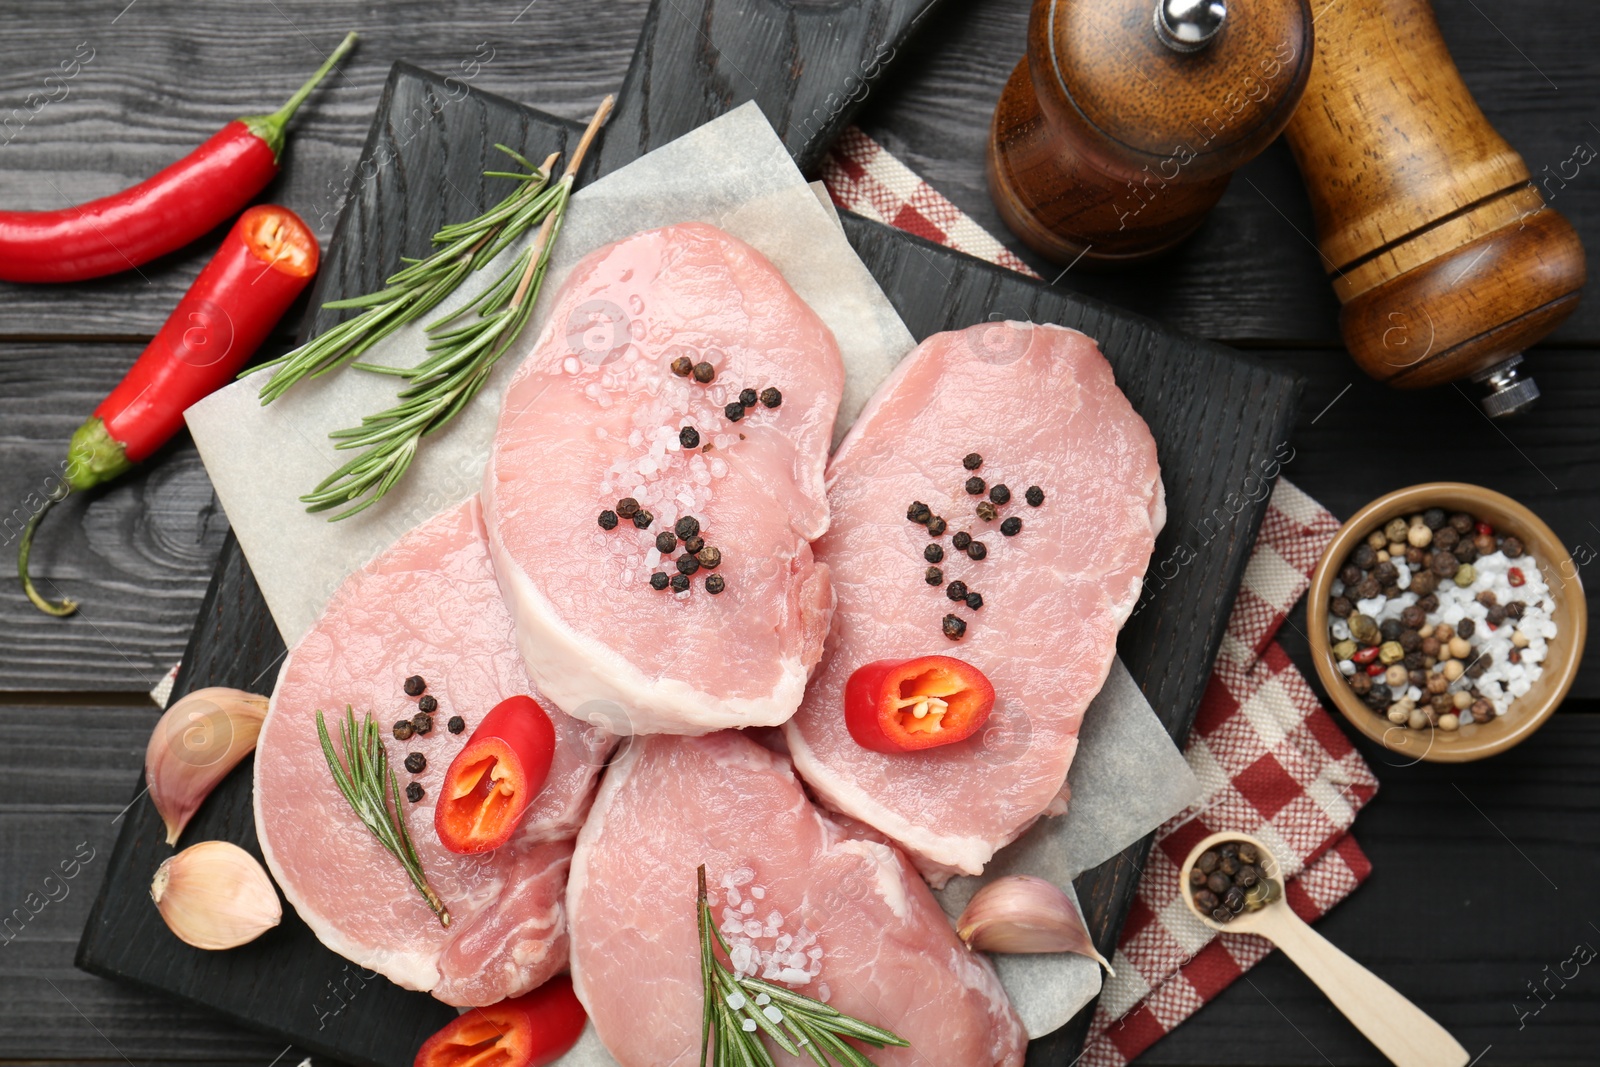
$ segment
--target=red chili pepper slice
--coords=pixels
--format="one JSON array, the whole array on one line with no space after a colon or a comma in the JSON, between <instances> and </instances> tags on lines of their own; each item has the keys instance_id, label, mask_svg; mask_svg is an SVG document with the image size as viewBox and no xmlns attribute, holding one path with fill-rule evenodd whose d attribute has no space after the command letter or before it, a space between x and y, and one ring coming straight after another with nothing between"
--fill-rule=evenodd
<instances>
[{"instance_id":1,"label":"red chili pepper slice","mask_svg":"<svg viewBox=\"0 0 1600 1067\"><path fill-rule=\"evenodd\" d=\"M415 1056L414 1067L543 1067L556 1061L577 1043L588 1018L576 996L569 976L559 975L529 993L486 1007L470 1009L429 1038Z\"/></svg>"},{"instance_id":2,"label":"red chili pepper slice","mask_svg":"<svg viewBox=\"0 0 1600 1067\"><path fill-rule=\"evenodd\" d=\"M483 718L465 747L455 757L445 775L435 812L435 827L441 842L452 852L468 854L488 852L505 844L547 779L554 755L555 733L550 717L531 696L515 696L501 702Z\"/></svg>"},{"instance_id":3,"label":"red chili pepper slice","mask_svg":"<svg viewBox=\"0 0 1600 1067\"><path fill-rule=\"evenodd\" d=\"M185 409L234 379L316 273L320 258L314 234L291 210L273 205L258 205L242 214L162 327L125 376L71 438L65 474L67 490L85 490L115 478L156 451L182 428ZM74 601L49 602L36 591L27 572L33 534L51 505L67 494L51 495L31 518L20 539L18 565L25 594L40 610L55 615L69 615L78 607Z\"/></svg>"},{"instance_id":4,"label":"red chili pepper slice","mask_svg":"<svg viewBox=\"0 0 1600 1067\"><path fill-rule=\"evenodd\" d=\"M127 271L181 248L214 229L249 203L277 174L287 125L298 107L355 42L356 34L350 33L315 74L277 112L234 120L185 157L131 188L91 202L65 209L33 212L0 211L0 279L15 282L71 282Z\"/></svg>"},{"instance_id":5,"label":"red chili pepper slice","mask_svg":"<svg viewBox=\"0 0 1600 1067\"><path fill-rule=\"evenodd\" d=\"M846 724L853 738L865 748L887 753L915 752L962 741L978 731L990 716L996 698L993 686L980 669L954 657L932 655L910 659L874 661L859 668L848 679L845 695Z\"/></svg>"},{"instance_id":6,"label":"red chili pepper slice","mask_svg":"<svg viewBox=\"0 0 1600 1067\"><path fill-rule=\"evenodd\" d=\"M1526 579L1523 571L1518 567L1512 567L1508 569L1507 576L1508 584L1514 587L1519 587L1525 584Z\"/></svg>"},{"instance_id":7,"label":"red chili pepper slice","mask_svg":"<svg viewBox=\"0 0 1600 1067\"><path fill-rule=\"evenodd\" d=\"M1376 677L1386 673L1387 667L1380 662L1372 662L1367 664L1365 668L1366 672L1369 676Z\"/></svg>"},{"instance_id":8,"label":"red chili pepper slice","mask_svg":"<svg viewBox=\"0 0 1600 1067\"><path fill-rule=\"evenodd\" d=\"M1378 646L1370 646L1360 649L1351 656L1352 661L1357 664L1364 665L1370 664L1376 659L1379 654L1380 650Z\"/></svg>"}]
</instances>

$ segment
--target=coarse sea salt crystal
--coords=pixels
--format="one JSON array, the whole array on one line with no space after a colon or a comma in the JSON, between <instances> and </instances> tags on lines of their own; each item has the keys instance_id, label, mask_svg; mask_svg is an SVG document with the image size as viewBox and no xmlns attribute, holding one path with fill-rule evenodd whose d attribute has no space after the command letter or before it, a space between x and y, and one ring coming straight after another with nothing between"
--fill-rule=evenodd
<instances>
[{"instance_id":1,"label":"coarse sea salt crystal","mask_svg":"<svg viewBox=\"0 0 1600 1067\"><path fill-rule=\"evenodd\" d=\"M742 914L748 916L753 915L755 910L755 906L753 902L746 900L739 905L739 909Z\"/></svg>"},{"instance_id":2,"label":"coarse sea salt crystal","mask_svg":"<svg viewBox=\"0 0 1600 1067\"><path fill-rule=\"evenodd\" d=\"M757 900L761 900L765 898L766 891L765 887L760 885L751 886L750 892L752 897Z\"/></svg>"},{"instance_id":3,"label":"coarse sea salt crystal","mask_svg":"<svg viewBox=\"0 0 1600 1067\"><path fill-rule=\"evenodd\" d=\"M740 867L733 872L731 876L732 880L730 884L737 887L741 887L753 882L756 876L755 872L751 869L747 867Z\"/></svg>"},{"instance_id":4,"label":"coarse sea salt crystal","mask_svg":"<svg viewBox=\"0 0 1600 1067\"><path fill-rule=\"evenodd\" d=\"M742 902L742 896L737 888L733 887L729 887L727 894L727 901L730 906L736 907Z\"/></svg>"},{"instance_id":5,"label":"coarse sea salt crystal","mask_svg":"<svg viewBox=\"0 0 1600 1067\"><path fill-rule=\"evenodd\" d=\"M745 923L743 928L745 935L752 938L756 938L762 936L762 925L754 920L750 920Z\"/></svg>"}]
</instances>

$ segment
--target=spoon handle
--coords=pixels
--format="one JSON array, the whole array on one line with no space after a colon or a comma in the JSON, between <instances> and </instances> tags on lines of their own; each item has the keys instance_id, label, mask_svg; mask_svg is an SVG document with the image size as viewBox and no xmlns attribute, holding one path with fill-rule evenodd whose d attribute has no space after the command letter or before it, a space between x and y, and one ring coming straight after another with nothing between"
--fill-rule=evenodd
<instances>
[{"instance_id":1,"label":"spoon handle","mask_svg":"<svg viewBox=\"0 0 1600 1067\"><path fill-rule=\"evenodd\" d=\"M1335 1006L1397 1067L1465 1067L1469 1059L1467 1051L1439 1024L1409 1000L1319 934L1285 906L1271 909L1271 921L1255 930L1273 941L1329 998Z\"/></svg>"}]
</instances>

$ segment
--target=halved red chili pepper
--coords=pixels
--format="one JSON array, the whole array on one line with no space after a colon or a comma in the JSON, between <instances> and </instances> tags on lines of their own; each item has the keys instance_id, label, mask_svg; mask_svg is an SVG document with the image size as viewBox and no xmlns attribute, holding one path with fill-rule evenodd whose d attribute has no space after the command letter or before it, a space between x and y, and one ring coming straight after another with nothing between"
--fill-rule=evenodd
<instances>
[{"instance_id":1,"label":"halved red chili pepper","mask_svg":"<svg viewBox=\"0 0 1600 1067\"><path fill-rule=\"evenodd\" d=\"M576 996L569 976L559 975L529 993L486 1007L470 1009L429 1038L417 1053L413 1067L543 1067L558 1060L578 1042L588 1018Z\"/></svg>"},{"instance_id":2,"label":"halved red chili pepper","mask_svg":"<svg viewBox=\"0 0 1600 1067\"><path fill-rule=\"evenodd\" d=\"M1378 656L1380 652L1380 647L1375 645L1362 648L1352 654L1351 659L1356 664L1365 666L1371 664Z\"/></svg>"},{"instance_id":3,"label":"halved red chili pepper","mask_svg":"<svg viewBox=\"0 0 1600 1067\"><path fill-rule=\"evenodd\" d=\"M120 382L74 434L69 445L63 491L51 494L31 517L19 542L18 567L25 594L41 611L60 616L71 614L78 606L68 598L54 604L37 593L27 571L33 535L48 509L71 491L88 489L117 477L156 451L182 428L184 410L233 380L316 273L320 254L314 233L291 210L273 205L257 205L242 214L165 323Z\"/></svg>"},{"instance_id":4,"label":"halved red chili pepper","mask_svg":"<svg viewBox=\"0 0 1600 1067\"><path fill-rule=\"evenodd\" d=\"M932 655L910 659L874 661L859 668L848 679L845 694L846 724L853 738L865 748L887 753L913 752L958 742L979 731L990 715L996 698L992 684L978 668L953 657Z\"/></svg>"},{"instance_id":5,"label":"halved red chili pepper","mask_svg":"<svg viewBox=\"0 0 1600 1067\"><path fill-rule=\"evenodd\" d=\"M446 771L435 810L435 828L441 842L452 852L467 854L487 852L504 845L519 824L526 809L546 782L554 755L555 733L550 717L531 696L515 696L503 701L486 715Z\"/></svg>"},{"instance_id":6,"label":"halved red chili pepper","mask_svg":"<svg viewBox=\"0 0 1600 1067\"><path fill-rule=\"evenodd\" d=\"M356 41L352 32L284 106L272 114L244 117L230 123L187 156L127 190L74 207L36 212L0 211L0 279L15 282L63 282L83 280L133 269L190 243L219 226L249 203L277 174L287 124L302 102Z\"/></svg>"}]
</instances>

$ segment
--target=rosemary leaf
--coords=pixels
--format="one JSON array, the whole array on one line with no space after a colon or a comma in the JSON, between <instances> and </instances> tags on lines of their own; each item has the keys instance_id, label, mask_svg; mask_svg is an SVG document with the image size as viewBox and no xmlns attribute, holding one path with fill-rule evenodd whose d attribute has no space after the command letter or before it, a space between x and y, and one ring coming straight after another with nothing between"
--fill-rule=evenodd
<instances>
[{"instance_id":1,"label":"rosemary leaf","mask_svg":"<svg viewBox=\"0 0 1600 1067\"><path fill-rule=\"evenodd\" d=\"M698 870L697 920L700 937L704 1006L699 1067L723 1067L774 1067L772 1055L762 1040L763 1034L793 1057L804 1053L819 1067L874 1067L873 1061L843 1038L852 1038L877 1047L909 1047L909 1043L891 1031L848 1016L826 1004L784 987L754 978L737 976L717 957L719 947L725 956L730 950L715 922L708 900L706 871L703 865ZM780 1017L775 1020L765 1014L769 1007ZM756 1027L752 1031L743 1027L747 1018Z\"/></svg>"},{"instance_id":2,"label":"rosemary leaf","mask_svg":"<svg viewBox=\"0 0 1600 1067\"><path fill-rule=\"evenodd\" d=\"M397 779L388 763L379 728L369 711L358 727L352 708L347 704L346 715L339 723L340 745L336 752L321 710L316 710L316 722L322 749L337 788L365 826L398 861L443 926L449 926L451 920L447 907L428 884L406 824Z\"/></svg>"}]
</instances>

